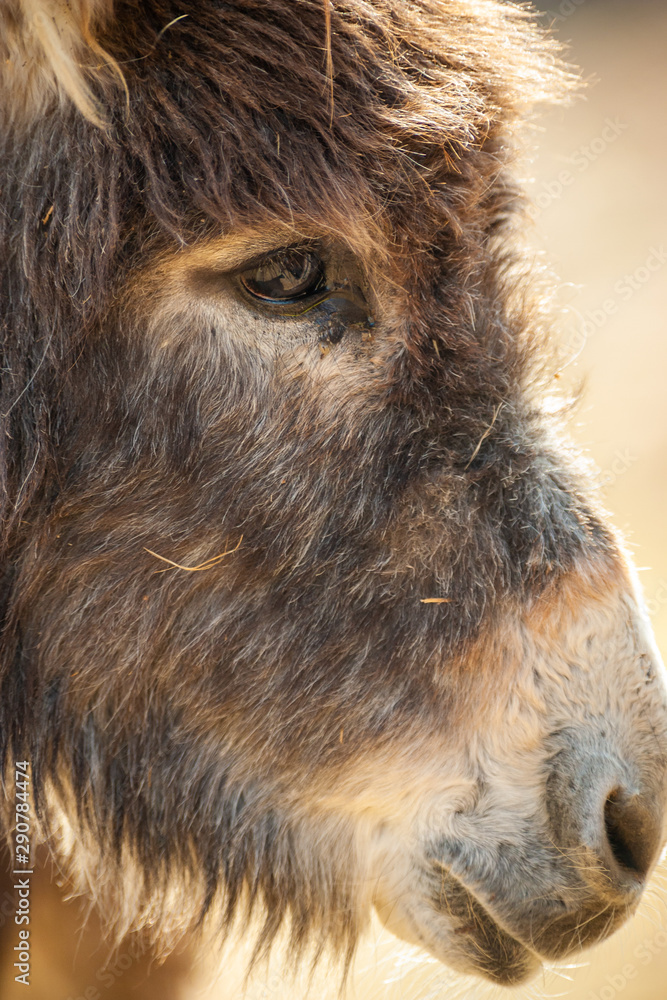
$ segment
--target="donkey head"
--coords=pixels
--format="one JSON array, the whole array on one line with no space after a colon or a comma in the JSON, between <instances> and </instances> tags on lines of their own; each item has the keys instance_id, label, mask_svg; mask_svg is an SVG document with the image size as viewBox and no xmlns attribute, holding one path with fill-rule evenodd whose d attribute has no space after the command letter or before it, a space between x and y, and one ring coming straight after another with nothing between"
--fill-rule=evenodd
<instances>
[{"instance_id":1,"label":"donkey head","mask_svg":"<svg viewBox=\"0 0 667 1000\"><path fill-rule=\"evenodd\" d=\"M3 85L1 240L3 567L2 737L5 759L30 758L44 833L129 921L150 923L160 934L209 912L224 931L243 910L265 909L260 949L286 924L296 949L321 940L348 958L374 904L390 928L455 967L510 984L614 930L634 909L662 845L667 741L666 684L630 566L548 404L553 368L545 347L543 293L530 276L521 242L521 197L511 173L519 122L539 99L566 92L570 80L524 9L491 0L300 0L119 0L109 3L15 0L0 15Z\"/></svg>"}]
</instances>

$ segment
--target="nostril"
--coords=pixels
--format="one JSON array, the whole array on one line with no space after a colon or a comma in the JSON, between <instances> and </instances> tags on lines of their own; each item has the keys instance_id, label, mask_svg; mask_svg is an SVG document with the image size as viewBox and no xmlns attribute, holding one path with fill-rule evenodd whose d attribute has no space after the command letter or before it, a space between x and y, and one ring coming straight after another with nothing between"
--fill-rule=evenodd
<instances>
[{"instance_id":1,"label":"nostril","mask_svg":"<svg viewBox=\"0 0 667 1000\"><path fill-rule=\"evenodd\" d=\"M607 840L615 860L622 867L636 872L641 873L640 863L633 848L631 833L627 826L627 817L624 817L623 810L619 803L619 795L616 790L607 797L604 808L604 821Z\"/></svg>"},{"instance_id":2,"label":"nostril","mask_svg":"<svg viewBox=\"0 0 667 1000\"><path fill-rule=\"evenodd\" d=\"M643 879L647 876L657 849L659 833L650 811L643 804L637 795L629 797L622 789L616 788L608 795L604 807L604 821L606 836L612 855L618 866L627 871L637 874Z\"/></svg>"}]
</instances>

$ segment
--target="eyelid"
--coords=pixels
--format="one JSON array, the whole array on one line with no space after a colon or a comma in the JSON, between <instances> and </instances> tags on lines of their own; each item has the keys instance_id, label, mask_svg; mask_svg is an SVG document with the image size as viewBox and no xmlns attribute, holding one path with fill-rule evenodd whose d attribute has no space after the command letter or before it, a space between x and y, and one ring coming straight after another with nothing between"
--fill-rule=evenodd
<instances>
[{"instance_id":1,"label":"eyelid","mask_svg":"<svg viewBox=\"0 0 667 1000\"><path fill-rule=\"evenodd\" d=\"M300 242L278 247L261 253L246 261L241 265L227 271L226 274L231 277L238 277L242 275L253 268L257 268L278 255L292 251L301 251L315 253L319 253L319 248L317 242L314 241L310 242Z\"/></svg>"},{"instance_id":2,"label":"eyelid","mask_svg":"<svg viewBox=\"0 0 667 1000\"><path fill-rule=\"evenodd\" d=\"M246 304L278 317L291 318L300 318L330 300L342 299L358 309L364 318L355 319L351 322L364 322L369 328L375 325L372 309L366 295L358 283L347 276L340 280L327 280L327 287L304 297L301 302L286 300L282 303L278 301L264 302L247 291L238 279L249 271L260 266L280 254L292 251L301 251L317 254L320 258L325 276L331 265L328 254L318 239L313 238L271 247L229 268L201 267L192 272L192 277L201 290L214 294L222 281L226 283L231 281ZM349 269L339 269L339 275Z\"/></svg>"},{"instance_id":3,"label":"eyelid","mask_svg":"<svg viewBox=\"0 0 667 1000\"><path fill-rule=\"evenodd\" d=\"M346 283L334 284L331 288L324 290L312 297L304 308L296 312L288 313L284 312L283 315L295 317L300 317L330 299L343 299L366 313L366 322L368 326L374 326L374 320L363 292L358 287Z\"/></svg>"},{"instance_id":4,"label":"eyelid","mask_svg":"<svg viewBox=\"0 0 667 1000\"><path fill-rule=\"evenodd\" d=\"M306 241L302 240L287 245L269 248L232 266L226 266L222 262L217 267L214 260L209 259L187 269L189 286L200 294L217 295L222 287L236 286L238 291L238 278L250 270L256 268L277 255L292 250L303 250L316 253L321 256L323 264L326 270L326 260L320 252L318 240ZM244 294L244 300L249 301L249 297Z\"/></svg>"},{"instance_id":5,"label":"eyelid","mask_svg":"<svg viewBox=\"0 0 667 1000\"><path fill-rule=\"evenodd\" d=\"M319 253L299 246L297 249L286 248L242 272L236 280L246 298L254 303L258 302L267 308L273 310L277 308L284 314L284 307L298 307L298 304L315 303L318 296L329 288L325 264Z\"/></svg>"}]
</instances>

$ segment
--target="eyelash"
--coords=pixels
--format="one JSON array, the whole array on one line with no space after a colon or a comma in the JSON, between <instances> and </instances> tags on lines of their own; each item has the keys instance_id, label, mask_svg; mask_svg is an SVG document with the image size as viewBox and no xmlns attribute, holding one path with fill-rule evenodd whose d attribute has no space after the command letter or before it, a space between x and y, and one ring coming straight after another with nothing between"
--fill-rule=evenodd
<instances>
[{"instance_id":1,"label":"eyelash","mask_svg":"<svg viewBox=\"0 0 667 1000\"><path fill-rule=\"evenodd\" d=\"M370 312L366 298L360 288L347 279L335 282L327 280L325 263L316 251L309 246L284 247L260 259L250 267L236 273L236 279L244 298L265 311L275 315L298 318L321 306L326 314L325 318L329 321L334 317L348 325L364 324L368 329L374 325L374 320ZM288 287L280 288L281 283L287 282Z\"/></svg>"},{"instance_id":2,"label":"eyelash","mask_svg":"<svg viewBox=\"0 0 667 1000\"><path fill-rule=\"evenodd\" d=\"M240 274L239 281L246 294L266 305L292 305L306 302L318 293L327 293L326 277L324 264L319 255L310 249L296 247L281 249Z\"/></svg>"}]
</instances>

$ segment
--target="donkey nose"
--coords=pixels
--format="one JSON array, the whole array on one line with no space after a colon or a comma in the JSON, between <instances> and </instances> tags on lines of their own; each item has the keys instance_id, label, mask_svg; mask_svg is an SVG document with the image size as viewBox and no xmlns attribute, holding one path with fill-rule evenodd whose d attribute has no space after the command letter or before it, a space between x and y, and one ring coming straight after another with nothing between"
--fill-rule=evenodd
<instances>
[{"instance_id":1,"label":"donkey nose","mask_svg":"<svg viewBox=\"0 0 667 1000\"><path fill-rule=\"evenodd\" d=\"M664 788L662 778L651 769L630 764L613 751L606 742L592 735L559 733L558 740L562 747L551 759L551 771L547 779L547 802L551 831L556 847L567 852L585 882L609 899L628 898L640 892L661 847L663 835Z\"/></svg>"},{"instance_id":2,"label":"donkey nose","mask_svg":"<svg viewBox=\"0 0 667 1000\"><path fill-rule=\"evenodd\" d=\"M616 787L607 795L603 809L602 855L610 870L616 869L621 874L633 874L643 881L646 879L661 845L661 825L654 802L620 787Z\"/></svg>"}]
</instances>

